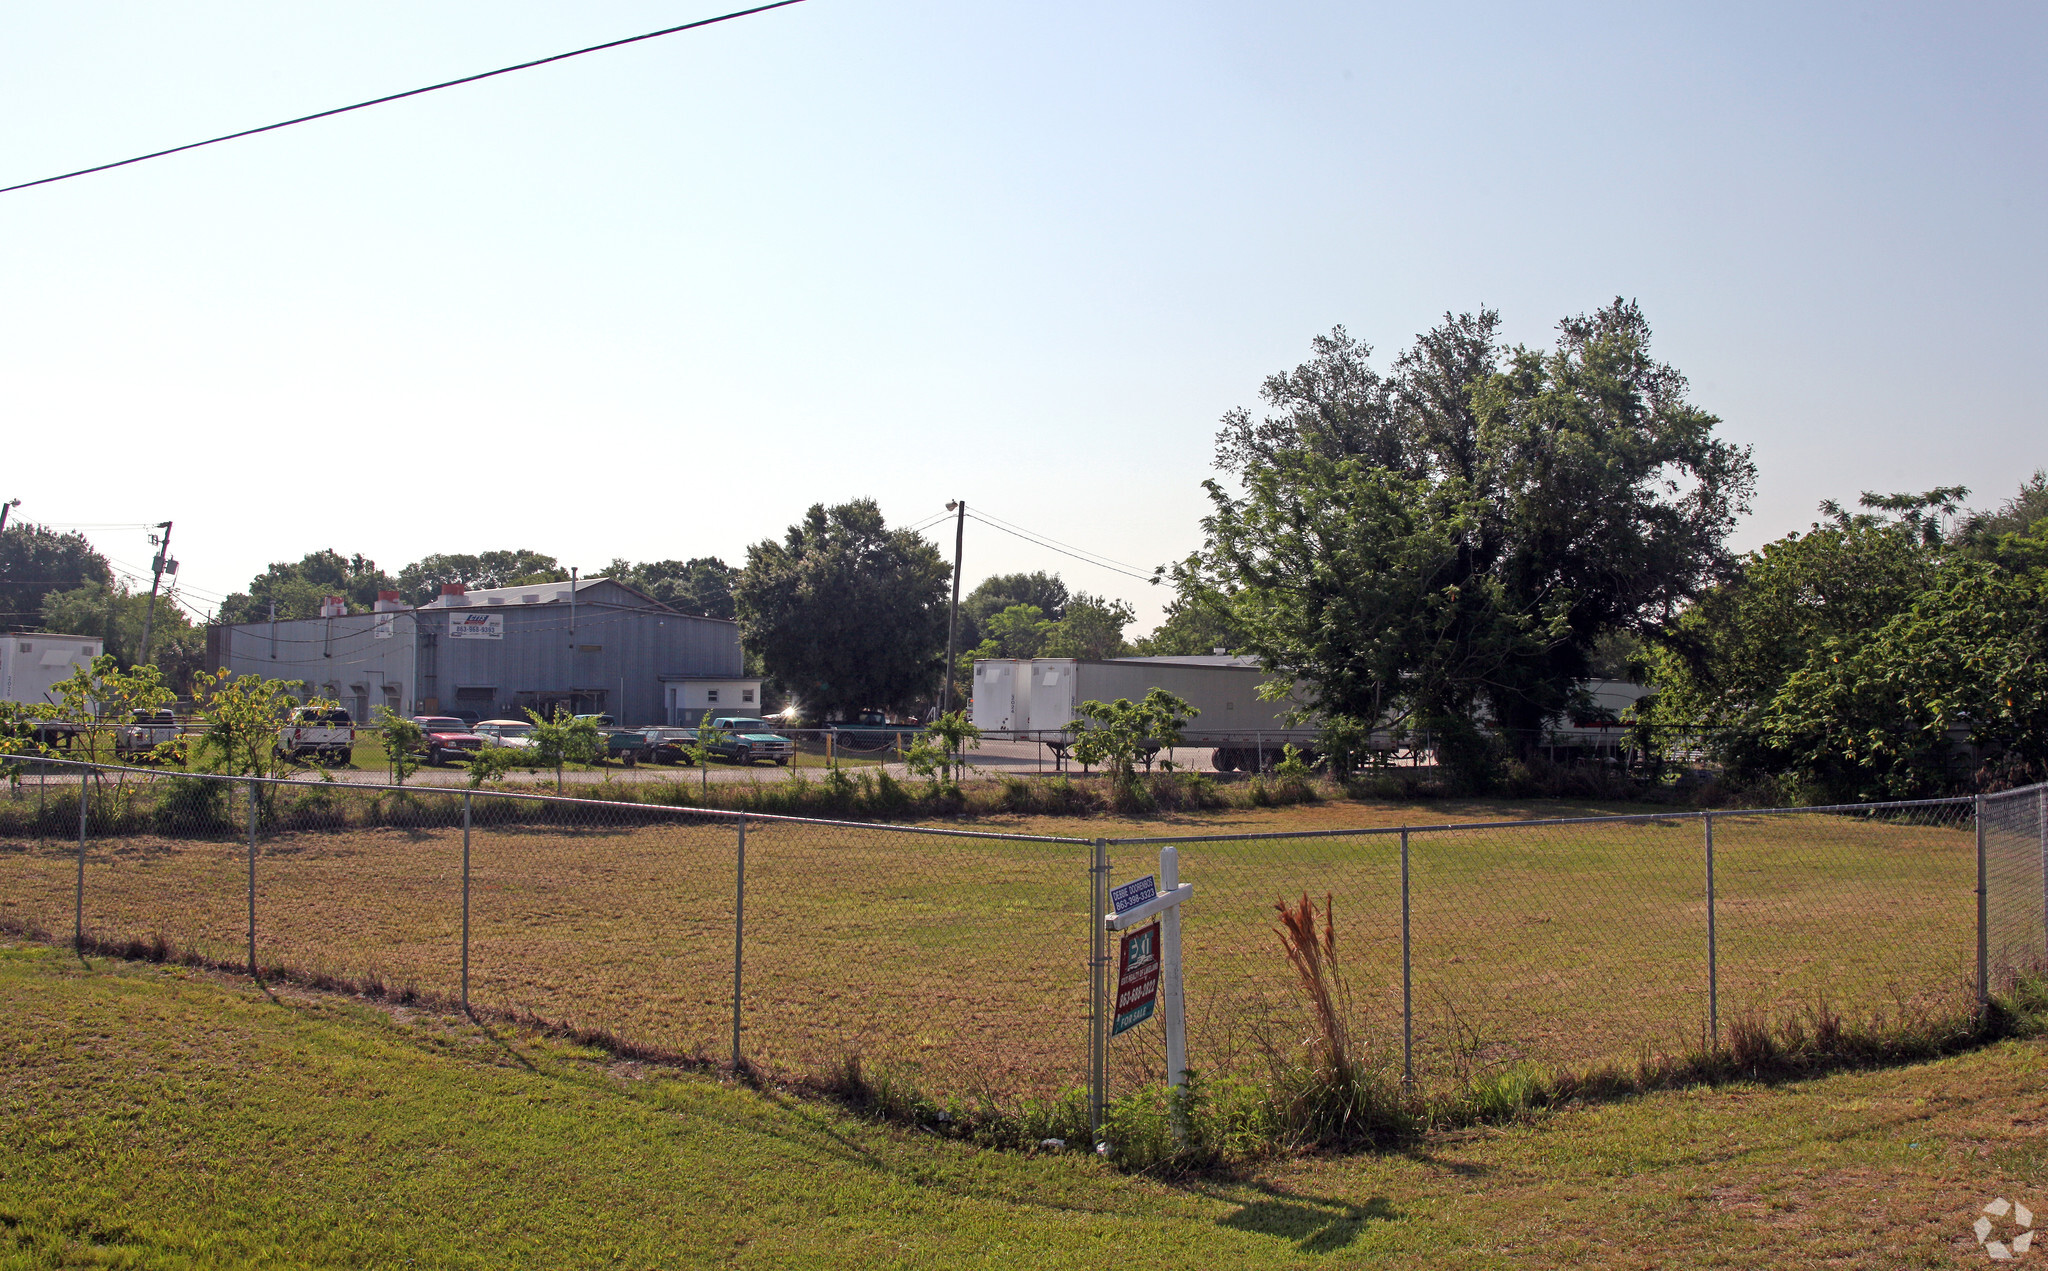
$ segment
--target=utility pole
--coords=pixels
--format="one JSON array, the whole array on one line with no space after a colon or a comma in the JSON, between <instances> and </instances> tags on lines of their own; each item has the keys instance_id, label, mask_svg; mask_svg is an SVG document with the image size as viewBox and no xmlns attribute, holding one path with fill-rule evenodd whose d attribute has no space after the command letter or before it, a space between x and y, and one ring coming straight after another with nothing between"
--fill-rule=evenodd
<instances>
[{"instance_id":1,"label":"utility pole","mask_svg":"<svg viewBox=\"0 0 2048 1271\"><path fill-rule=\"evenodd\" d=\"M136 665L147 665L154 613L161 578L165 572L176 573L176 563L169 560L168 550L172 526L171 520L158 524L157 528L163 531L160 539L157 535L151 535L151 542L159 544L159 550L153 562L153 578L140 649Z\"/></svg>"},{"instance_id":2,"label":"utility pole","mask_svg":"<svg viewBox=\"0 0 2048 1271\"><path fill-rule=\"evenodd\" d=\"M21 501L18 497L0 503L0 532L4 532L9 510L20 505Z\"/></svg>"},{"instance_id":3,"label":"utility pole","mask_svg":"<svg viewBox=\"0 0 2048 1271\"><path fill-rule=\"evenodd\" d=\"M955 500L945 505L948 511L957 511L956 526L956 546L946 662L942 684L940 714L950 713L952 684L955 668L958 611L960 598L962 549L964 545L964 521L966 505L964 500Z\"/></svg>"}]
</instances>

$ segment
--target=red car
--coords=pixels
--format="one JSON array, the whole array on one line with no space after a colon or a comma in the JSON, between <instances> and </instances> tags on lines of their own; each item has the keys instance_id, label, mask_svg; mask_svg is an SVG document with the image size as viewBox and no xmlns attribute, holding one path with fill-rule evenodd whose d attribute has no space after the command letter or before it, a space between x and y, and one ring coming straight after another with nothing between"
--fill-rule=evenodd
<instances>
[{"instance_id":1,"label":"red car","mask_svg":"<svg viewBox=\"0 0 2048 1271\"><path fill-rule=\"evenodd\" d=\"M412 719L424 731L423 743L430 766L443 766L451 756L467 756L479 751L484 745L483 739L471 732L468 724L459 718L446 716L417 716Z\"/></svg>"}]
</instances>

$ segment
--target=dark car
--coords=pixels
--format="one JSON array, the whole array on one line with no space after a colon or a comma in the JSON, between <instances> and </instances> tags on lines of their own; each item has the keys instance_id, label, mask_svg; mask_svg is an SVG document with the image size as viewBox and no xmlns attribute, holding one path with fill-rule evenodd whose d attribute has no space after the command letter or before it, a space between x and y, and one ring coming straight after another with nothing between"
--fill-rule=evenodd
<instances>
[{"instance_id":1,"label":"dark car","mask_svg":"<svg viewBox=\"0 0 2048 1271\"><path fill-rule=\"evenodd\" d=\"M466 722L454 716L415 716L412 721L424 731L423 746L430 766L443 766L451 757L472 755L484 747L483 739L472 732Z\"/></svg>"}]
</instances>

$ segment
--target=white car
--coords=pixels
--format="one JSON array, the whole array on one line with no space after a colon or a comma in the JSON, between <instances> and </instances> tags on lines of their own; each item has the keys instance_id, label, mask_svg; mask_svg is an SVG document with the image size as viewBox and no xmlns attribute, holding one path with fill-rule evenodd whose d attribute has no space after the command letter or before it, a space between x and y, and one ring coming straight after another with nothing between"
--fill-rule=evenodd
<instances>
[{"instance_id":1,"label":"white car","mask_svg":"<svg viewBox=\"0 0 2048 1271\"><path fill-rule=\"evenodd\" d=\"M513 748L528 748L532 745L530 736L535 725L528 721L505 719L481 721L470 730L481 739L486 747Z\"/></svg>"}]
</instances>

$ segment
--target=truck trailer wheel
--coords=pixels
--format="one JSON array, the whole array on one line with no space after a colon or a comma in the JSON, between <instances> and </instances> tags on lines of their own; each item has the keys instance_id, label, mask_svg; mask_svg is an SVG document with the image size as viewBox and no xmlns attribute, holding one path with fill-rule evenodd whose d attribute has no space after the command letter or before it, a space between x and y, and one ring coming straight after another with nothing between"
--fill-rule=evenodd
<instances>
[{"instance_id":1,"label":"truck trailer wheel","mask_svg":"<svg viewBox=\"0 0 2048 1271\"><path fill-rule=\"evenodd\" d=\"M1213 752L1212 767L1215 771L1226 773L1237 770L1241 765L1241 758L1237 749L1220 747Z\"/></svg>"},{"instance_id":2,"label":"truck trailer wheel","mask_svg":"<svg viewBox=\"0 0 2048 1271\"><path fill-rule=\"evenodd\" d=\"M776 766L788 766L791 761L790 756L782 756L775 759Z\"/></svg>"},{"instance_id":3,"label":"truck trailer wheel","mask_svg":"<svg viewBox=\"0 0 2048 1271\"><path fill-rule=\"evenodd\" d=\"M346 765L352 763L352 750L348 749L343 749L335 753L340 765Z\"/></svg>"},{"instance_id":4,"label":"truck trailer wheel","mask_svg":"<svg viewBox=\"0 0 2048 1271\"><path fill-rule=\"evenodd\" d=\"M629 768L636 766L637 758L635 752L627 751L622 754L622 765Z\"/></svg>"}]
</instances>

